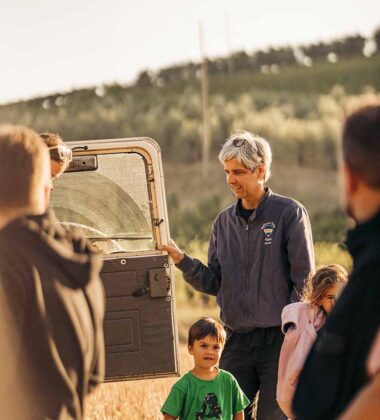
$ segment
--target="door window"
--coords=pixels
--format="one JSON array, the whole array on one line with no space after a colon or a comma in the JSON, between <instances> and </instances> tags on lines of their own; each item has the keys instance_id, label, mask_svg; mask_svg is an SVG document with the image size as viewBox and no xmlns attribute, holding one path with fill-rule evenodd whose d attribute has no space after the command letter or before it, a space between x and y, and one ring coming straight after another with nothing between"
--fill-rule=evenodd
<instances>
[{"instance_id":1,"label":"door window","mask_svg":"<svg viewBox=\"0 0 380 420\"><path fill-rule=\"evenodd\" d=\"M55 181L51 199L52 206L59 220L64 224L80 227L91 242L105 254L124 252L148 251L155 249L155 240L153 232L151 194L147 177L147 165L144 157L138 153L132 152L124 153L109 153L97 154L97 167L91 170L67 173Z\"/></svg>"}]
</instances>

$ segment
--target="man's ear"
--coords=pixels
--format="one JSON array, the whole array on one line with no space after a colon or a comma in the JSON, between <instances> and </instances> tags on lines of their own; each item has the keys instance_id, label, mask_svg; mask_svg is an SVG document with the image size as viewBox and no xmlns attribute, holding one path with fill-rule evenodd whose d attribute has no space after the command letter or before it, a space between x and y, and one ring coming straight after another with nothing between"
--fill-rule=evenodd
<instances>
[{"instance_id":1,"label":"man's ear","mask_svg":"<svg viewBox=\"0 0 380 420\"><path fill-rule=\"evenodd\" d=\"M266 171L266 167L264 163L262 164L261 164L257 167L257 171L259 180L264 180Z\"/></svg>"},{"instance_id":2,"label":"man's ear","mask_svg":"<svg viewBox=\"0 0 380 420\"><path fill-rule=\"evenodd\" d=\"M359 179L358 177L344 161L343 166L343 171L345 182L346 193L346 197L350 196L356 192L359 186Z\"/></svg>"}]
</instances>

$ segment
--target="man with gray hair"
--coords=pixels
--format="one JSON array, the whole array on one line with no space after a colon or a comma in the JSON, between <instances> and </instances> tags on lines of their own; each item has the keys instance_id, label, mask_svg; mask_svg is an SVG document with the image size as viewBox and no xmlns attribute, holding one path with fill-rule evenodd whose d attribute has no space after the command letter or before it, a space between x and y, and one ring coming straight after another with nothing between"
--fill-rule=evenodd
<instances>
[{"instance_id":1,"label":"man with gray hair","mask_svg":"<svg viewBox=\"0 0 380 420\"><path fill-rule=\"evenodd\" d=\"M272 158L270 146L266 140L245 131L235 133L228 138L219 155L219 159L225 170L227 182L238 201L220 213L213 223L208 252L208 265L185 254L174 244L161 247L167 251L176 265L183 273L184 279L200 292L216 296L221 312L220 316L226 327L228 339L221 358L220 367L232 373L252 403L260 390L257 414L259 420L285 419L276 401L276 387L279 355L283 339L280 327L282 310L291 300L292 293L302 290L305 278L314 270L314 254L311 229L308 216L304 207L295 200L273 193L265 184L269 178ZM249 419L252 415L252 405L245 410L245 418Z\"/></svg>"}]
</instances>

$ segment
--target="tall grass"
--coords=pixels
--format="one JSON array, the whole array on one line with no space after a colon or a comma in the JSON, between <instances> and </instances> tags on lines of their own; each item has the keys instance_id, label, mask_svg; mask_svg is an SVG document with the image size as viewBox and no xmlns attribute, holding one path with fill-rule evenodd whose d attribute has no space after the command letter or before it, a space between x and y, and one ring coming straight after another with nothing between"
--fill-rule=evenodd
<instances>
[{"instance_id":1,"label":"tall grass","mask_svg":"<svg viewBox=\"0 0 380 420\"><path fill-rule=\"evenodd\" d=\"M88 399L86 403L85 418L87 420L157 420L163 418L160 410L172 386L179 378L166 378L164 379L154 379L135 381L108 383L102 384ZM180 359L181 375L192 369L192 357L188 354L186 345L181 345L179 349Z\"/></svg>"},{"instance_id":2,"label":"tall grass","mask_svg":"<svg viewBox=\"0 0 380 420\"><path fill-rule=\"evenodd\" d=\"M340 264L348 270L351 270L352 266L352 259L350 255L343 245L334 243L319 242L315 244L316 263L317 267L320 266L329 264L334 263Z\"/></svg>"}]
</instances>

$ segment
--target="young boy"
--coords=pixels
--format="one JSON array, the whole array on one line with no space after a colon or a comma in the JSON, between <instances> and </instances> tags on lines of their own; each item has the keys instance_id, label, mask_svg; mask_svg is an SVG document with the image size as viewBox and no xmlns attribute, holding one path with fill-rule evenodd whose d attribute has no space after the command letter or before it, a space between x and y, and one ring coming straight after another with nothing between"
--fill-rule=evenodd
<instances>
[{"instance_id":1,"label":"young boy","mask_svg":"<svg viewBox=\"0 0 380 420\"><path fill-rule=\"evenodd\" d=\"M244 409L249 405L249 401L240 388L236 380L229 372L219 369L218 365L225 342L226 336L223 326L212 318L202 318L190 327L188 341L188 351L194 358L194 368L175 383L161 410L165 420L177 419L184 420L220 419L227 420L244 420Z\"/></svg>"}]
</instances>

